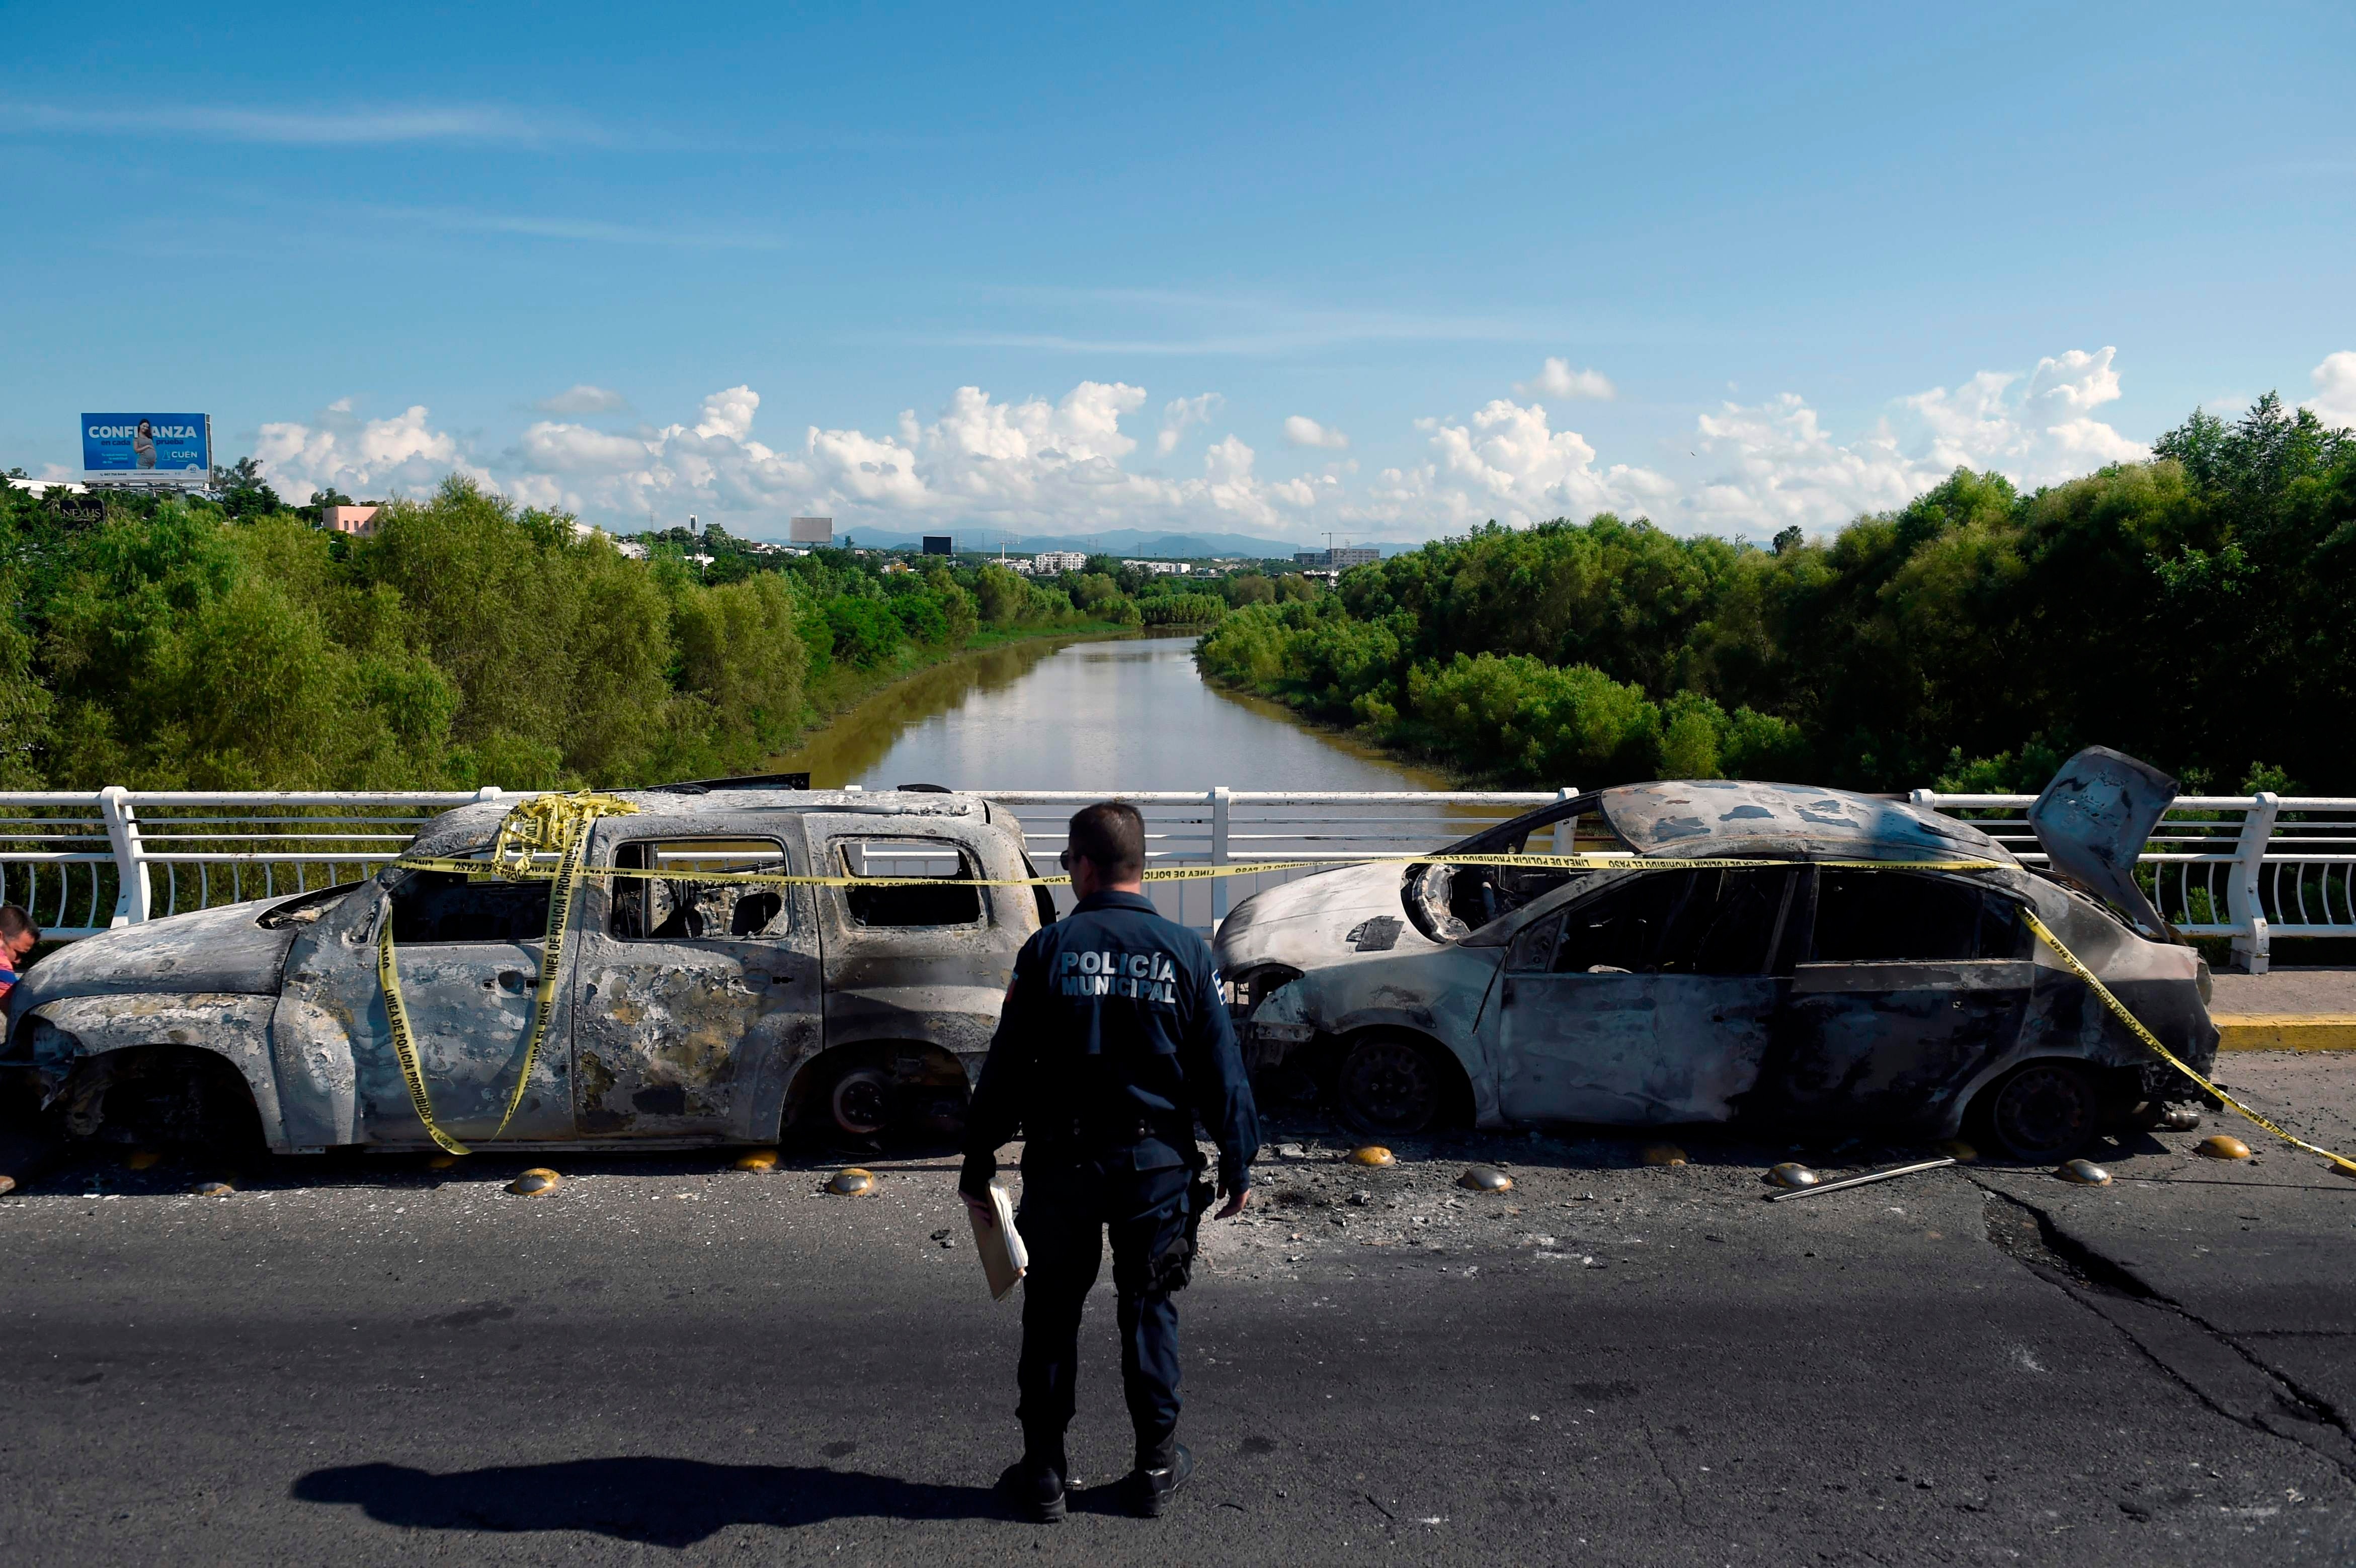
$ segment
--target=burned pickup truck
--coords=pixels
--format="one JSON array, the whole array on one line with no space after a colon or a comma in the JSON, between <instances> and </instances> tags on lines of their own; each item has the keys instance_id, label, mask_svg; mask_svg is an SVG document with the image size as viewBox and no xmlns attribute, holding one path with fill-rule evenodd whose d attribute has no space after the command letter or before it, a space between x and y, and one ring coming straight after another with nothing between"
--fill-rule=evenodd
<instances>
[{"instance_id":1,"label":"burned pickup truck","mask_svg":"<svg viewBox=\"0 0 2356 1568\"><path fill-rule=\"evenodd\" d=\"M2032 911L2171 1051L2205 1072L2219 1039L2206 1010L2211 975L2195 949L2175 943L2133 880L2136 854L2176 793L2173 781L2118 753L2092 748L2059 773L2029 816L2049 865L2034 872L1980 828L1900 801L1799 786L1713 780L1648 784L1581 795L1504 823L1403 869L1395 862L1328 871L1257 894L1230 914L1216 941L1249 1061L1259 1073L1309 1074L1364 1133L1406 1135L1448 1120L1486 1126L1552 1122L1637 1125L1735 1121L1944 1137L1968 1131L2024 1160L2066 1156L2108 1122L2158 1115L2197 1092L2140 1043L2033 933L2023 914ZM1576 870L1479 859L1573 851L1603 857Z\"/></svg>"},{"instance_id":2,"label":"burned pickup truck","mask_svg":"<svg viewBox=\"0 0 2356 1568\"><path fill-rule=\"evenodd\" d=\"M798 1125L866 1136L894 1125L956 1126L990 1040L1016 953L1052 909L1033 888L981 885L1034 875L1015 820L979 798L943 793L789 792L678 787L621 795L637 811L594 821L568 919L547 1031L499 1144L546 1147L770 1142ZM36 965L7 999L8 1029L0 1066L75 1136L166 1137L243 1133L283 1153L355 1145L391 1150L429 1147L391 1042L378 942L389 921L414 1053L437 1122L470 1142L487 1136L509 1104L531 1025L551 908L550 880L495 880L463 871L391 868L364 882L167 918L87 938ZM488 853L506 810L487 802L430 821L408 852L417 859L475 861ZM843 878L843 886L725 880L747 873Z\"/></svg>"}]
</instances>

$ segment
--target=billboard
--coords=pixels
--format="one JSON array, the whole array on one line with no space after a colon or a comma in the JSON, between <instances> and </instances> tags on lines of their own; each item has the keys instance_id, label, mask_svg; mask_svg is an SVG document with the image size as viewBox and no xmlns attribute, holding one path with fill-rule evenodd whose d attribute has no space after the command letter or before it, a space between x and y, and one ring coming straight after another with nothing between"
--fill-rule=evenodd
<instances>
[{"instance_id":1,"label":"billboard","mask_svg":"<svg viewBox=\"0 0 2356 1568\"><path fill-rule=\"evenodd\" d=\"M928 556L953 556L953 536L922 536L922 554Z\"/></svg>"},{"instance_id":2,"label":"billboard","mask_svg":"<svg viewBox=\"0 0 2356 1568\"><path fill-rule=\"evenodd\" d=\"M200 479L210 475L211 459L209 416L200 413L82 413L81 417L83 469L91 474L193 474Z\"/></svg>"},{"instance_id":3,"label":"billboard","mask_svg":"<svg viewBox=\"0 0 2356 1568\"><path fill-rule=\"evenodd\" d=\"M833 539L833 518L830 517L798 517L790 519L789 531L789 541L796 544L830 545Z\"/></svg>"}]
</instances>

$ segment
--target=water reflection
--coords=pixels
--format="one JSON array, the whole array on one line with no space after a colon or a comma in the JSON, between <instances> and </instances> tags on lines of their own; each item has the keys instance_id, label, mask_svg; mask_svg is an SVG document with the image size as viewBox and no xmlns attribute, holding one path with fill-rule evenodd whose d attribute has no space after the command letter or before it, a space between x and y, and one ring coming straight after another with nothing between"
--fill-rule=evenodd
<instances>
[{"instance_id":1,"label":"water reflection","mask_svg":"<svg viewBox=\"0 0 2356 1568\"><path fill-rule=\"evenodd\" d=\"M1194 667L1191 635L1061 644L1031 641L958 658L890 688L838 720L776 766L809 770L817 788L859 783L873 788L922 781L958 787L1044 790L1139 789L1369 790L1445 787L1440 777L1295 723L1274 705L1222 693L1203 683Z\"/></svg>"}]
</instances>

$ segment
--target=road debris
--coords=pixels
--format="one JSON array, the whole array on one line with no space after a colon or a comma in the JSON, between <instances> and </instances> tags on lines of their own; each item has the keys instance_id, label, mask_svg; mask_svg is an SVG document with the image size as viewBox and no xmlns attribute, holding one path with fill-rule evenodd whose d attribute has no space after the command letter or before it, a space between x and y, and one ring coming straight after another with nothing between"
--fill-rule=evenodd
<instances>
[{"instance_id":1,"label":"road debris","mask_svg":"<svg viewBox=\"0 0 2356 1568\"><path fill-rule=\"evenodd\" d=\"M527 1196L538 1195L555 1190L562 1179L558 1173L547 1168L532 1168L523 1172L507 1187L506 1190L512 1194Z\"/></svg>"},{"instance_id":2,"label":"road debris","mask_svg":"<svg viewBox=\"0 0 2356 1568\"><path fill-rule=\"evenodd\" d=\"M1912 1163L1801 1189L1766 1194L1768 1201L1780 1201L1846 1189L1916 1173L1952 1167L1960 1163L1953 1157L1944 1157L1934 1159Z\"/></svg>"},{"instance_id":3,"label":"road debris","mask_svg":"<svg viewBox=\"0 0 2356 1568\"><path fill-rule=\"evenodd\" d=\"M2201 1125L2201 1115L2198 1110L2185 1106L2176 1106L2165 1110L2160 1116L2159 1125L2167 1130L2181 1132L2194 1130Z\"/></svg>"}]
</instances>

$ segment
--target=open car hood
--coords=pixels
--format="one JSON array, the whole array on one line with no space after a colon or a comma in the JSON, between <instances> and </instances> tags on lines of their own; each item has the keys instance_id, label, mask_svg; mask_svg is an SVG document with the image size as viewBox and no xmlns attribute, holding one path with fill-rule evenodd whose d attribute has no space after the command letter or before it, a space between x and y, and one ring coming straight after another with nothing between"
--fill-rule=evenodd
<instances>
[{"instance_id":1,"label":"open car hood","mask_svg":"<svg viewBox=\"0 0 2356 1568\"><path fill-rule=\"evenodd\" d=\"M2063 765L2028 812L2029 821L2055 873L2115 905L2155 936L2167 937L2168 926L2135 881L2136 862L2156 825L2178 795L2178 781L2135 759L2105 747L2084 748Z\"/></svg>"}]
</instances>

